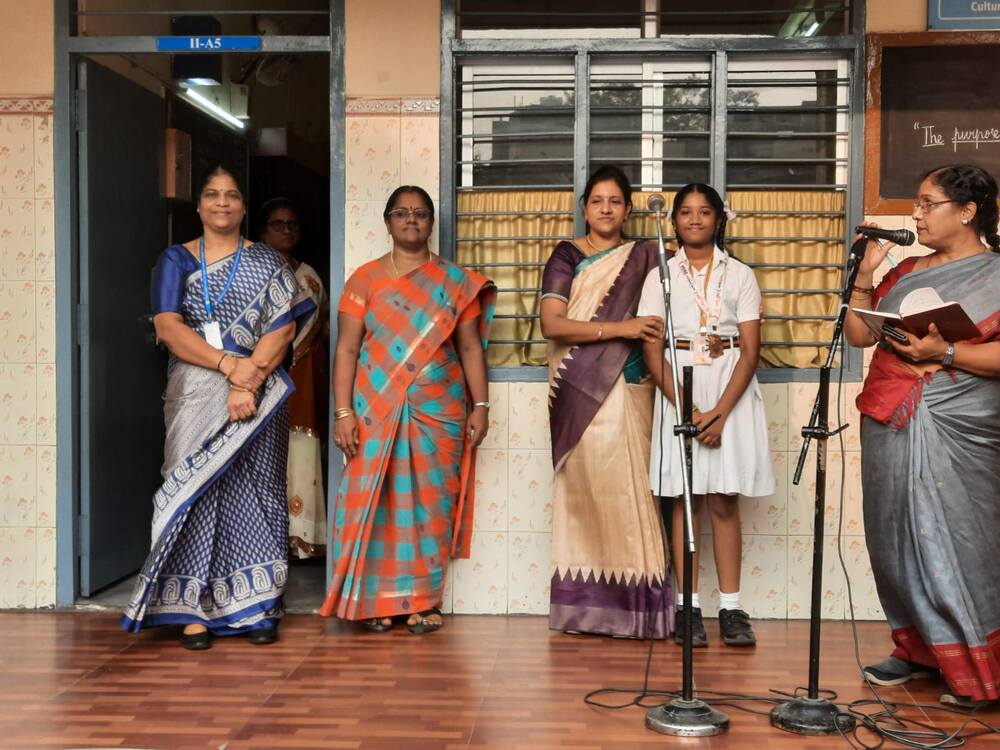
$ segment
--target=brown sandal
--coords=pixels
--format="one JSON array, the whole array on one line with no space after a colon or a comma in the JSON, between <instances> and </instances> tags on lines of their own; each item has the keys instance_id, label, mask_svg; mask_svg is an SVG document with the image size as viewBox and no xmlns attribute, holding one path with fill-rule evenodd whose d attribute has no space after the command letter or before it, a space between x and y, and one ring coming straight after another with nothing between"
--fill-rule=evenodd
<instances>
[{"instance_id":1,"label":"brown sandal","mask_svg":"<svg viewBox=\"0 0 1000 750\"><path fill-rule=\"evenodd\" d=\"M393 627L392 619L388 618L372 618L362 621L362 626L366 631L378 633L382 633L390 631Z\"/></svg>"},{"instance_id":2,"label":"brown sandal","mask_svg":"<svg viewBox=\"0 0 1000 750\"><path fill-rule=\"evenodd\" d=\"M414 634L423 634L433 632L439 629L443 626L443 622L429 622L427 618L433 616L442 617L441 610L435 607L418 613L414 616L421 618L417 622L413 623L407 623L407 627L410 632Z\"/></svg>"}]
</instances>

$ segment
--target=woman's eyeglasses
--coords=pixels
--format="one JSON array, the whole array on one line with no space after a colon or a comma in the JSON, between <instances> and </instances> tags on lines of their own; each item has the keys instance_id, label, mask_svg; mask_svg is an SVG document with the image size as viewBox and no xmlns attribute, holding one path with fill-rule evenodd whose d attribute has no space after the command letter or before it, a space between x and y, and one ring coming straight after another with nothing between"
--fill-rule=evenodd
<instances>
[{"instance_id":1,"label":"woman's eyeglasses","mask_svg":"<svg viewBox=\"0 0 1000 750\"><path fill-rule=\"evenodd\" d=\"M293 232L298 230L300 226L299 222L295 220L283 221L285 220L273 220L268 222L267 223L267 227L271 230L278 233L289 232Z\"/></svg>"},{"instance_id":2,"label":"woman's eyeglasses","mask_svg":"<svg viewBox=\"0 0 1000 750\"><path fill-rule=\"evenodd\" d=\"M411 215L419 221L425 221L430 219L432 214L429 209L409 209L397 208L388 212L389 217L396 220L405 220Z\"/></svg>"},{"instance_id":3,"label":"woman's eyeglasses","mask_svg":"<svg viewBox=\"0 0 1000 750\"><path fill-rule=\"evenodd\" d=\"M921 200L913 204L913 210L922 214L926 214L933 210L937 206L943 204L960 202L953 200L947 200L935 201Z\"/></svg>"}]
</instances>

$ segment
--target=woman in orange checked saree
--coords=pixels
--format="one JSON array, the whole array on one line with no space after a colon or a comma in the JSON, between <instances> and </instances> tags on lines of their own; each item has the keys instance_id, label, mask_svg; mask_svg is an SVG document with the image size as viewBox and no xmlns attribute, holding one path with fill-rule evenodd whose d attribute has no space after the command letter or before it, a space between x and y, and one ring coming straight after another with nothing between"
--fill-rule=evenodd
<instances>
[{"instance_id":1,"label":"woman in orange checked saree","mask_svg":"<svg viewBox=\"0 0 1000 750\"><path fill-rule=\"evenodd\" d=\"M348 458L334 511L332 584L320 613L358 622L373 633L390 630L395 616L405 616L411 633L427 633L443 625L440 609L448 560L452 557L468 557L471 534L474 452L488 430L489 410L485 355L486 331L492 317L495 288L490 281L430 253L427 242L433 226L433 203L423 189L404 185L391 195L383 215L394 245L390 253L359 268L348 280L339 307L339 331L334 366L334 441Z\"/></svg>"},{"instance_id":2,"label":"woman in orange checked saree","mask_svg":"<svg viewBox=\"0 0 1000 750\"><path fill-rule=\"evenodd\" d=\"M549 339L550 409L554 479L550 629L637 638L670 636L673 610L659 502L651 493L648 472L654 390L641 354L641 341L659 342L663 329L660 317L636 317L644 279L658 264L655 244L626 241L621 230L631 210L631 187L626 176L616 167L604 166L591 175L581 200L588 233L572 242L560 242L545 266L542 284L541 322L544 336Z\"/></svg>"}]
</instances>

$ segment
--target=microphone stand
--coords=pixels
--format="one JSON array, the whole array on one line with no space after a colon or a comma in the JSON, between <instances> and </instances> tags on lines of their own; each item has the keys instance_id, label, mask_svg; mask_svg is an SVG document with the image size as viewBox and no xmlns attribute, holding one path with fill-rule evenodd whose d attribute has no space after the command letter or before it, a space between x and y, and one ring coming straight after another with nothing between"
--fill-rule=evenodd
<instances>
[{"instance_id":1,"label":"microphone stand","mask_svg":"<svg viewBox=\"0 0 1000 750\"><path fill-rule=\"evenodd\" d=\"M655 209L659 255L659 266L665 310L666 343L671 365L674 402L675 425L673 429L684 467L682 478L684 505L684 539L683 606L686 613L682 654L682 696L647 711L645 722L646 727L662 734L676 736L710 736L720 734L729 729L729 717L693 696L692 605L693 557L696 549L693 528L692 505L692 440L699 430L693 423L692 366L684 366L683 414L677 397L680 392L674 331L670 301L671 290L661 223L662 204ZM669 569L669 545L665 551L665 571ZM667 447L660 445L661 454Z\"/></svg>"},{"instance_id":2,"label":"microphone stand","mask_svg":"<svg viewBox=\"0 0 1000 750\"><path fill-rule=\"evenodd\" d=\"M800 431L804 438L792 484L799 484L811 440L817 440L816 473L810 625L809 672L807 694L776 705L770 713L771 724L780 729L797 734L812 735L840 734L852 730L856 723L854 717L840 711L834 703L819 695L819 666L825 519L827 451L827 440L847 428L847 423L830 432L828 422L830 377L838 345L841 341L844 323L851 294L868 239L864 236L852 245L846 270L845 284L841 292L841 302L832 337L827 359L820 371L819 387L808 424Z\"/></svg>"}]
</instances>

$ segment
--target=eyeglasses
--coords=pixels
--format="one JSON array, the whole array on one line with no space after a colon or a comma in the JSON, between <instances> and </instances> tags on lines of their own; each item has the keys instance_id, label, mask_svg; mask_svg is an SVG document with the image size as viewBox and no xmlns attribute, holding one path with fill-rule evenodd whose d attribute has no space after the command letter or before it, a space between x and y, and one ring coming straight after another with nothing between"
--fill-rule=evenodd
<instances>
[{"instance_id":1,"label":"eyeglasses","mask_svg":"<svg viewBox=\"0 0 1000 750\"><path fill-rule=\"evenodd\" d=\"M388 212L388 216L393 219L402 221L407 219L411 215L419 221L425 221L430 219L432 215L430 210L426 209L409 209L397 208Z\"/></svg>"},{"instance_id":2,"label":"eyeglasses","mask_svg":"<svg viewBox=\"0 0 1000 750\"><path fill-rule=\"evenodd\" d=\"M960 202L953 200L947 200L935 201L921 200L913 204L913 210L922 214L927 214L937 206L943 204Z\"/></svg>"},{"instance_id":3,"label":"eyeglasses","mask_svg":"<svg viewBox=\"0 0 1000 750\"><path fill-rule=\"evenodd\" d=\"M293 232L298 230L300 226L299 222L295 220L283 221L285 220L273 220L268 222L267 223L267 227L273 231L278 233L289 232Z\"/></svg>"}]
</instances>

